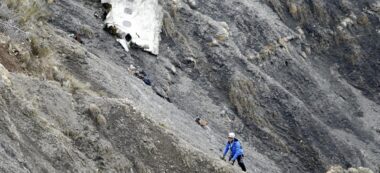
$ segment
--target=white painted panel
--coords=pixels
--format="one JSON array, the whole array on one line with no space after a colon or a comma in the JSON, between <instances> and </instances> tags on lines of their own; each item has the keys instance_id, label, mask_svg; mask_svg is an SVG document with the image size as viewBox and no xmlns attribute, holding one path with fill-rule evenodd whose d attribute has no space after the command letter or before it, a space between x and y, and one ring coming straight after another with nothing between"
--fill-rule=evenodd
<instances>
[{"instance_id":1,"label":"white painted panel","mask_svg":"<svg viewBox=\"0 0 380 173\"><path fill-rule=\"evenodd\" d=\"M158 4L158 0L102 0L101 3L107 3L111 4L112 8L108 14L106 18L105 23L109 26L114 26L119 30L117 31L123 38L129 33L132 37L132 42L140 46L145 50L157 55L159 53L159 49L160 35L162 23L162 7ZM127 51L129 49L125 45L125 41L121 40L118 40L123 46Z\"/></svg>"}]
</instances>

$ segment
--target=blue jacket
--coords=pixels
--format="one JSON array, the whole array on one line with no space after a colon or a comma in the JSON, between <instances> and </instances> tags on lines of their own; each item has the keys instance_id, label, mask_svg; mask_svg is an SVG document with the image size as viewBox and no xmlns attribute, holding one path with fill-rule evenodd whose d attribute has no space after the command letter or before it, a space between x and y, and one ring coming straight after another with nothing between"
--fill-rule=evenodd
<instances>
[{"instance_id":1,"label":"blue jacket","mask_svg":"<svg viewBox=\"0 0 380 173\"><path fill-rule=\"evenodd\" d=\"M223 157L228 153L228 150L231 150L231 155L232 159L231 159L232 161L236 160L238 156L243 155L243 150L241 145L239 141L235 138L232 142L227 142L226 146L224 150Z\"/></svg>"}]
</instances>

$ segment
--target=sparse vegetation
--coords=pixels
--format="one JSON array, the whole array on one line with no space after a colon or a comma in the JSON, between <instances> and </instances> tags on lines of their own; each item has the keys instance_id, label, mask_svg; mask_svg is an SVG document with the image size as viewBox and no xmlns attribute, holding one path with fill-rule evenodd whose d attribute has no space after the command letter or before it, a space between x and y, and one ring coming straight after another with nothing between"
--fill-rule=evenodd
<instances>
[{"instance_id":1,"label":"sparse vegetation","mask_svg":"<svg viewBox=\"0 0 380 173\"><path fill-rule=\"evenodd\" d=\"M82 25L84 26L81 26L80 30L80 34L87 38L93 38L94 34L93 30L88 26L86 25Z\"/></svg>"},{"instance_id":2,"label":"sparse vegetation","mask_svg":"<svg viewBox=\"0 0 380 173\"><path fill-rule=\"evenodd\" d=\"M274 0L267 0L267 2L279 16L280 18L284 20L287 18L287 14L288 14L300 24L303 25L307 23L307 21L313 20L314 19L312 14L310 13L314 13L314 16L317 16L316 20L317 20L321 23L327 24L329 19L326 17L326 13L327 14L323 5L320 1L310 1L310 3L307 3L303 1L288 0L284 1Z\"/></svg>"},{"instance_id":3,"label":"sparse vegetation","mask_svg":"<svg viewBox=\"0 0 380 173\"><path fill-rule=\"evenodd\" d=\"M246 154L247 162L254 160L255 165L249 164L249 171L260 172L280 172L285 170L307 172L325 172L329 163L341 163L347 160L353 165L363 164L377 171L376 145L370 125L361 131L362 123L350 122L361 118L352 113L360 109L366 114L367 102L359 105L357 101L377 93L369 90L368 96L350 89L352 86L363 91L372 78L359 73L375 76L375 71L363 71L367 66L358 66L362 63L376 64L372 55L376 39L367 42L374 33L376 17L364 11L369 17L360 19L360 11L364 5L358 1L351 10L359 17L353 18L340 11L339 2L322 1L270 0L282 14L276 15L263 2L241 3L210 1L205 5L201 3L197 12L187 6L169 7L171 0L159 2L166 11L163 18L163 30L159 56L155 57L138 50L125 53L120 45L102 33L94 33L102 21L93 17L94 12L100 14L99 1L72 1L60 0L54 7L56 18L47 24L33 21L43 20L38 10L26 8L24 13L22 3L42 0L3 0L13 2L19 11L11 10L13 25L30 32L27 38L5 42L2 51L14 61L11 65L21 69L8 74L13 83L10 87L6 86L0 97L0 111L6 112L20 135L10 140L6 137L8 123L0 118L0 123L4 124L4 149L12 154L12 159L5 158L0 160L7 164L4 172L14 169L18 172L44 169L49 172L235 172L232 166L216 158L227 130L236 132ZM127 73L128 64L134 64L139 69L143 69L154 83L153 90ZM191 117L198 114L210 121L210 129L195 127ZM231 32L217 29L213 20L222 18L231 24ZM85 93L91 86L82 79L94 83L92 89L99 90L109 97L93 97ZM335 169L344 173L372 173L365 168L351 168L347 170L340 168ZM351 18L354 23L336 32L336 28L344 18ZM294 34L297 26L303 39L291 41L285 35ZM72 40L78 36L92 38L82 45ZM155 95L154 90L165 99L167 94L174 97L167 103ZM348 66L345 57L354 60L359 68ZM297 55L305 51L310 58L304 61ZM243 56L253 57L256 61L248 63ZM24 150L30 150L28 158L22 159ZM342 45L335 45L334 36L341 41ZM193 69L187 67L197 62L198 66ZM44 81L35 77L36 76L54 80ZM332 20L324 27L322 20ZM18 75L19 71L34 77ZM28 24L20 27L18 20ZM357 47L349 45L357 40ZM358 25L371 25L364 29ZM336 12L336 18L328 16ZM32 8L43 8L38 4ZM194 53L199 57L187 56ZM369 118L363 117L363 124ZM11 32L16 29L4 28ZM206 45L219 45L210 48ZM260 57L267 61L259 62ZM13 143L21 146L12 147ZM50 3L54 0L44 0ZM222 115L217 114L222 109Z\"/></svg>"},{"instance_id":4,"label":"sparse vegetation","mask_svg":"<svg viewBox=\"0 0 380 173\"><path fill-rule=\"evenodd\" d=\"M225 22L218 22L215 27L217 28L217 32L215 38L220 42L226 41L228 39L229 35L229 28L227 23Z\"/></svg>"},{"instance_id":5,"label":"sparse vegetation","mask_svg":"<svg viewBox=\"0 0 380 173\"><path fill-rule=\"evenodd\" d=\"M254 98L253 98L255 94L255 88L253 82L247 79L238 79L240 80L235 80L231 83L229 93L229 98L236 109L238 114L239 114L243 117L250 120L250 122L258 123L256 124L259 126L265 126L269 127L269 125L264 118L260 117L261 116L256 115L255 110L256 104ZM249 95L253 97L246 97L246 95Z\"/></svg>"},{"instance_id":6,"label":"sparse vegetation","mask_svg":"<svg viewBox=\"0 0 380 173\"><path fill-rule=\"evenodd\" d=\"M6 0L5 3L7 4L8 8L13 9L19 12L20 16L19 19L19 23L23 26L27 24L28 22L33 21L43 21L45 20L50 16L50 12L46 9L47 4L53 3L52 2L52 0Z\"/></svg>"},{"instance_id":7,"label":"sparse vegetation","mask_svg":"<svg viewBox=\"0 0 380 173\"><path fill-rule=\"evenodd\" d=\"M175 18L176 18L178 9L178 0L171 0L170 3L170 15L174 17Z\"/></svg>"},{"instance_id":8,"label":"sparse vegetation","mask_svg":"<svg viewBox=\"0 0 380 173\"><path fill-rule=\"evenodd\" d=\"M288 7L289 9L289 13L293 16L291 17L296 18L298 14L298 9L296 3L292 2L290 3L289 3Z\"/></svg>"},{"instance_id":9,"label":"sparse vegetation","mask_svg":"<svg viewBox=\"0 0 380 173\"><path fill-rule=\"evenodd\" d=\"M53 78L53 70L54 62L52 57L55 55L54 51L49 47L47 43L43 42L38 36L34 35L30 38L30 53L26 52L21 55L19 60L23 63L26 70L29 73L36 76L40 76L46 79L48 79L52 80Z\"/></svg>"},{"instance_id":10,"label":"sparse vegetation","mask_svg":"<svg viewBox=\"0 0 380 173\"><path fill-rule=\"evenodd\" d=\"M50 13L44 8L40 5L35 2L34 2L30 7L25 10L23 15L20 20L20 23L21 25L25 25L28 21L35 20L39 21L44 20L46 20L50 15Z\"/></svg>"},{"instance_id":11,"label":"sparse vegetation","mask_svg":"<svg viewBox=\"0 0 380 173\"><path fill-rule=\"evenodd\" d=\"M166 35L173 39L174 42L180 43L180 45L183 45L185 50L187 53L188 54L193 57L195 56L194 53L193 53L187 38L181 33L178 31L171 16L168 12L164 12L163 23L163 30L165 34Z\"/></svg>"},{"instance_id":12,"label":"sparse vegetation","mask_svg":"<svg viewBox=\"0 0 380 173\"><path fill-rule=\"evenodd\" d=\"M160 122L159 121L159 126L163 128L167 128L167 127L164 123Z\"/></svg>"},{"instance_id":13,"label":"sparse vegetation","mask_svg":"<svg viewBox=\"0 0 380 173\"><path fill-rule=\"evenodd\" d=\"M270 43L268 44L261 49L259 53L260 57L260 58L264 59L274 54L276 49L276 44L274 43Z\"/></svg>"},{"instance_id":14,"label":"sparse vegetation","mask_svg":"<svg viewBox=\"0 0 380 173\"><path fill-rule=\"evenodd\" d=\"M168 12L164 12L163 23L163 30L165 34L166 35L172 37L173 37L176 32L175 26L172 18Z\"/></svg>"},{"instance_id":15,"label":"sparse vegetation","mask_svg":"<svg viewBox=\"0 0 380 173\"><path fill-rule=\"evenodd\" d=\"M29 103L26 103L25 101L23 108L22 106L22 110L23 114L29 117L36 117L38 113L36 109Z\"/></svg>"},{"instance_id":16,"label":"sparse vegetation","mask_svg":"<svg viewBox=\"0 0 380 173\"><path fill-rule=\"evenodd\" d=\"M96 117L96 123L100 126L105 126L107 124L107 120L106 119L102 114L98 114Z\"/></svg>"},{"instance_id":17,"label":"sparse vegetation","mask_svg":"<svg viewBox=\"0 0 380 173\"><path fill-rule=\"evenodd\" d=\"M84 83L75 78L75 77L65 70L60 68L56 66L52 66L51 69L52 79L60 83L61 85L62 86L68 89L69 89L70 92L74 94L80 91L84 91L89 94L101 95L99 94L100 93L96 94L90 90L90 84L88 83Z\"/></svg>"},{"instance_id":18,"label":"sparse vegetation","mask_svg":"<svg viewBox=\"0 0 380 173\"><path fill-rule=\"evenodd\" d=\"M52 57L55 55L55 52L49 47L47 43L45 43L36 35L32 35L29 39L29 44L25 42L20 44L12 40L6 40L6 44L1 44L0 50L1 58L0 62L4 63L4 64L9 71L23 72L29 75L32 75L37 77L41 77L45 79L53 79L53 70L54 62Z\"/></svg>"},{"instance_id":19,"label":"sparse vegetation","mask_svg":"<svg viewBox=\"0 0 380 173\"><path fill-rule=\"evenodd\" d=\"M52 52L52 50L45 44L36 36L33 36L29 39L31 40L30 42L31 50L32 54L38 57L48 57Z\"/></svg>"},{"instance_id":20,"label":"sparse vegetation","mask_svg":"<svg viewBox=\"0 0 380 173\"><path fill-rule=\"evenodd\" d=\"M9 53L10 54L17 57L14 64L17 65L12 69L26 73L26 74L42 78L42 79L55 80L61 83L61 85L69 89L71 93L75 93L81 90L86 90L89 88L89 84L85 84L77 79L69 73L64 70L57 67L55 60L56 53L51 46L49 41L46 40L46 37L43 37L44 34L32 32L25 32L25 28L13 26L23 33L28 41L29 42L18 43L13 41L8 43ZM21 26L25 26L25 24L30 22L30 25L35 25L35 22L46 19L49 15L49 13L46 7L48 3L52 3L54 1L40 0L5 0L8 7L18 12L19 16L19 23ZM93 31L87 26L80 27L80 34L89 38L93 37ZM42 30L45 29L39 26Z\"/></svg>"},{"instance_id":21,"label":"sparse vegetation","mask_svg":"<svg viewBox=\"0 0 380 173\"><path fill-rule=\"evenodd\" d=\"M357 22L358 24L362 26L366 26L369 25L369 19L367 15L366 14L362 14L358 17Z\"/></svg>"},{"instance_id":22,"label":"sparse vegetation","mask_svg":"<svg viewBox=\"0 0 380 173\"><path fill-rule=\"evenodd\" d=\"M80 135L80 133L76 131L69 129L67 129L62 132L62 133L66 136L72 139L76 140Z\"/></svg>"},{"instance_id":23,"label":"sparse vegetation","mask_svg":"<svg viewBox=\"0 0 380 173\"><path fill-rule=\"evenodd\" d=\"M326 172L329 173L343 173L344 171L344 169L340 166L334 166L330 167L330 169Z\"/></svg>"},{"instance_id":24,"label":"sparse vegetation","mask_svg":"<svg viewBox=\"0 0 380 173\"><path fill-rule=\"evenodd\" d=\"M88 113L94 118L101 113L101 111L99 107L95 104L90 104L88 108Z\"/></svg>"},{"instance_id":25,"label":"sparse vegetation","mask_svg":"<svg viewBox=\"0 0 380 173\"><path fill-rule=\"evenodd\" d=\"M22 69L17 59L17 56L19 56L19 52L18 50L13 48L11 44L0 44L0 62L7 70L11 72L18 71L22 71Z\"/></svg>"},{"instance_id":26,"label":"sparse vegetation","mask_svg":"<svg viewBox=\"0 0 380 173\"><path fill-rule=\"evenodd\" d=\"M80 81L73 76L69 74L66 74L64 83L63 85L69 89L70 89L70 92L75 94L76 93L79 91L84 90L88 90L90 86L88 83L84 83Z\"/></svg>"},{"instance_id":27,"label":"sparse vegetation","mask_svg":"<svg viewBox=\"0 0 380 173\"><path fill-rule=\"evenodd\" d=\"M7 3L8 8L12 8L13 9L17 8L17 6L23 3L23 0L5 0L6 5Z\"/></svg>"},{"instance_id":28,"label":"sparse vegetation","mask_svg":"<svg viewBox=\"0 0 380 173\"><path fill-rule=\"evenodd\" d=\"M297 37L292 36L288 36L286 37L281 37L276 40L272 42L267 43L265 46L263 46L256 57L262 59L260 60L264 60L269 57L274 55L279 48L283 49L287 52L289 53L288 46L288 42L294 39L297 39Z\"/></svg>"},{"instance_id":29,"label":"sparse vegetation","mask_svg":"<svg viewBox=\"0 0 380 173\"><path fill-rule=\"evenodd\" d=\"M105 126L107 124L107 120L106 119L101 113L101 109L95 104L90 104L88 108L88 112L90 115L96 122L99 126Z\"/></svg>"},{"instance_id":30,"label":"sparse vegetation","mask_svg":"<svg viewBox=\"0 0 380 173\"><path fill-rule=\"evenodd\" d=\"M322 5L320 1L312 1L312 8L314 12L318 18L317 18L319 22L326 24L328 24L329 20L330 19L326 16L328 15L326 11L326 9L323 4Z\"/></svg>"}]
</instances>

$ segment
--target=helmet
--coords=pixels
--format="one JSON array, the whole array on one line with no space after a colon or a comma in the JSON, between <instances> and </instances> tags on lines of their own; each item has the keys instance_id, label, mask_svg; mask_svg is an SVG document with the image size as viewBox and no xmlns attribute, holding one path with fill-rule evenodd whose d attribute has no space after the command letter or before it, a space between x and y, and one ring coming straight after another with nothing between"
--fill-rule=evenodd
<instances>
[{"instance_id":1,"label":"helmet","mask_svg":"<svg viewBox=\"0 0 380 173\"><path fill-rule=\"evenodd\" d=\"M230 138L235 138L235 133L231 132L228 134L229 139Z\"/></svg>"}]
</instances>

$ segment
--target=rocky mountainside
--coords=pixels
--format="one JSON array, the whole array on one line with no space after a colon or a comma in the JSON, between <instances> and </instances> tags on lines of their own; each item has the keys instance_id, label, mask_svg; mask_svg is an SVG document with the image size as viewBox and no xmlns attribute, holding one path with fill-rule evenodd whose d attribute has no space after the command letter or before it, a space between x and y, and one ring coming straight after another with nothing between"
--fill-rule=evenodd
<instances>
[{"instance_id":1,"label":"rocky mountainside","mask_svg":"<svg viewBox=\"0 0 380 173\"><path fill-rule=\"evenodd\" d=\"M228 131L235 131L244 148L246 165L249 172L272 173L323 173L335 164L349 171L351 167L366 167L377 173L380 169L380 0L307 0L158 0L163 9L162 29L159 50L157 57L134 46L127 53L110 32L104 29L104 19L107 9L99 1L83 0L0 0L0 172L220 172L240 172L238 166L232 166L220 159ZM201 127L194 121L197 116L209 122L207 127Z\"/></svg>"}]
</instances>

